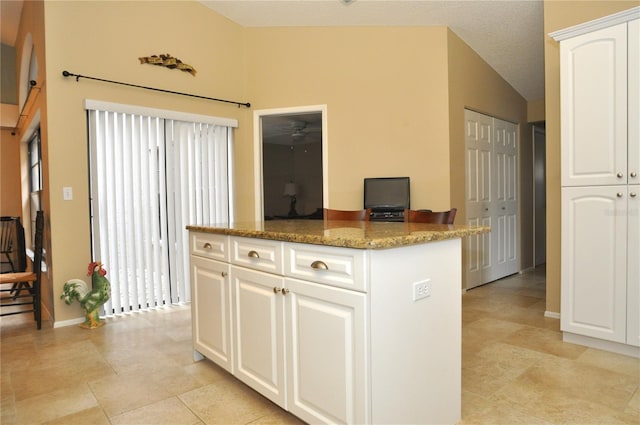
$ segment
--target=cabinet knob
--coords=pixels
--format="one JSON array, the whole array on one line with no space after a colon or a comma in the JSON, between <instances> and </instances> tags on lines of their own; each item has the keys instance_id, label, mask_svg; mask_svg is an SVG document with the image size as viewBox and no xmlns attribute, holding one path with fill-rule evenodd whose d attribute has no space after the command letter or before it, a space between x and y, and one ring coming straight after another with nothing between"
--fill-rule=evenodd
<instances>
[{"instance_id":1,"label":"cabinet knob","mask_svg":"<svg viewBox=\"0 0 640 425\"><path fill-rule=\"evenodd\" d=\"M318 270L328 270L328 266L324 262L317 260L311 263L311 268Z\"/></svg>"},{"instance_id":2,"label":"cabinet knob","mask_svg":"<svg viewBox=\"0 0 640 425\"><path fill-rule=\"evenodd\" d=\"M282 288L281 291L282 295L285 296L291 291L287 288Z\"/></svg>"},{"instance_id":3,"label":"cabinet knob","mask_svg":"<svg viewBox=\"0 0 640 425\"><path fill-rule=\"evenodd\" d=\"M248 257L253 258L260 258L259 254L256 251L252 250L248 252Z\"/></svg>"},{"instance_id":4,"label":"cabinet knob","mask_svg":"<svg viewBox=\"0 0 640 425\"><path fill-rule=\"evenodd\" d=\"M631 192L630 195L630 197L635 198L637 195L637 193L635 192Z\"/></svg>"},{"instance_id":5,"label":"cabinet knob","mask_svg":"<svg viewBox=\"0 0 640 425\"><path fill-rule=\"evenodd\" d=\"M634 178L637 177L637 173L635 172L631 172L630 175L630 177Z\"/></svg>"},{"instance_id":6,"label":"cabinet knob","mask_svg":"<svg viewBox=\"0 0 640 425\"><path fill-rule=\"evenodd\" d=\"M280 293L280 288L276 287L273 287L273 292L277 294L279 291Z\"/></svg>"},{"instance_id":7,"label":"cabinet knob","mask_svg":"<svg viewBox=\"0 0 640 425\"><path fill-rule=\"evenodd\" d=\"M623 197L623 193L621 192L619 192L615 195L619 198L622 198Z\"/></svg>"},{"instance_id":8,"label":"cabinet knob","mask_svg":"<svg viewBox=\"0 0 640 425\"><path fill-rule=\"evenodd\" d=\"M221 273L222 277L225 277L229 274L227 272L223 272Z\"/></svg>"},{"instance_id":9,"label":"cabinet knob","mask_svg":"<svg viewBox=\"0 0 640 425\"><path fill-rule=\"evenodd\" d=\"M625 175L621 172L619 172L618 174L617 172L617 177L619 178L623 178L624 176Z\"/></svg>"},{"instance_id":10,"label":"cabinet knob","mask_svg":"<svg viewBox=\"0 0 640 425\"><path fill-rule=\"evenodd\" d=\"M204 249L211 249L212 247L212 245L208 242L206 242L203 246Z\"/></svg>"}]
</instances>

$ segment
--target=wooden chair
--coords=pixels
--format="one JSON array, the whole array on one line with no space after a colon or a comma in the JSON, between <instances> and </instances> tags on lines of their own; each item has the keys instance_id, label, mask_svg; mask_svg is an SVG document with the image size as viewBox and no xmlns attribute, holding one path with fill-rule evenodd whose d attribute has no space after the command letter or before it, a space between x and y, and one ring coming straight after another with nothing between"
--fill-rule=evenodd
<instances>
[{"instance_id":1,"label":"wooden chair","mask_svg":"<svg viewBox=\"0 0 640 425\"><path fill-rule=\"evenodd\" d=\"M36 225L34 249L34 259L32 265L32 271L9 273L0 274L0 293L9 293L9 295L4 297L0 301L0 309L3 310L8 307L20 307L11 309L6 312L0 312L0 316L29 313L33 312L35 321L37 325L37 329L41 329L41 296L40 292L41 282L41 268L43 256L43 248L44 216L42 211L38 211L36 217ZM27 306L32 305L31 309L22 309L22 306ZM4 285L12 284L12 287L5 289ZM23 296L22 292L26 292Z\"/></svg>"},{"instance_id":2,"label":"wooden chair","mask_svg":"<svg viewBox=\"0 0 640 425\"><path fill-rule=\"evenodd\" d=\"M370 220L371 208L360 210L340 210L323 208L323 215L325 220L337 220L358 221L362 221L369 222Z\"/></svg>"},{"instance_id":3,"label":"wooden chair","mask_svg":"<svg viewBox=\"0 0 640 425\"><path fill-rule=\"evenodd\" d=\"M26 266L25 261L20 257L24 257L24 246L24 230L21 224L19 217L3 216L0 219L0 264L8 264L11 272L24 271Z\"/></svg>"},{"instance_id":4,"label":"wooden chair","mask_svg":"<svg viewBox=\"0 0 640 425\"><path fill-rule=\"evenodd\" d=\"M447 211L436 212L429 210L410 210L406 209L404 213L404 221L407 222L422 223L445 224L453 224L457 210L456 208L452 208L451 210Z\"/></svg>"}]
</instances>

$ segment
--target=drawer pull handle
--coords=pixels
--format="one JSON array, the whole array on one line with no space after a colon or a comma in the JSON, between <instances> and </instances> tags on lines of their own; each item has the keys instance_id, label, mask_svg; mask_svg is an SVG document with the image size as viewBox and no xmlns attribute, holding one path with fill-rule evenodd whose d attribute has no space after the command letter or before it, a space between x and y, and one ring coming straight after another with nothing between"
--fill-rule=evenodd
<instances>
[{"instance_id":1,"label":"drawer pull handle","mask_svg":"<svg viewBox=\"0 0 640 425\"><path fill-rule=\"evenodd\" d=\"M248 252L248 257L253 258L260 258L259 254L256 251L252 250Z\"/></svg>"},{"instance_id":2,"label":"drawer pull handle","mask_svg":"<svg viewBox=\"0 0 640 425\"><path fill-rule=\"evenodd\" d=\"M291 291L287 288L282 288L281 291L282 295L285 296Z\"/></svg>"},{"instance_id":3,"label":"drawer pull handle","mask_svg":"<svg viewBox=\"0 0 640 425\"><path fill-rule=\"evenodd\" d=\"M280 288L276 287L273 287L273 292L277 294L279 291L280 293Z\"/></svg>"},{"instance_id":4,"label":"drawer pull handle","mask_svg":"<svg viewBox=\"0 0 640 425\"><path fill-rule=\"evenodd\" d=\"M207 242L203 245L204 250L205 249L211 249L212 247L211 243Z\"/></svg>"},{"instance_id":5,"label":"drawer pull handle","mask_svg":"<svg viewBox=\"0 0 640 425\"><path fill-rule=\"evenodd\" d=\"M317 260L311 263L311 268L318 270L327 270L329 269L327 265L322 261Z\"/></svg>"}]
</instances>

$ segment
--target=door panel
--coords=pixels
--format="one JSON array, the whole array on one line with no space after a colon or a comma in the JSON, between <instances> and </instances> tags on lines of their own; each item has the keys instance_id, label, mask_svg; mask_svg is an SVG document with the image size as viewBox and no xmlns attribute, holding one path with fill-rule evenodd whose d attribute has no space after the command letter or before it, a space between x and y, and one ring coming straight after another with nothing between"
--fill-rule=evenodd
<instances>
[{"instance_id":1,"label":"door panel","mask_svg":"<svg viewBox=\"0 0 640 425\"><path fill-rule=\"evenodd\" d=\"M624 184L627 179L627 24L624 23L569 39L561 42L561 108L563 116L563 124L561 130L562 186L578 186Z\"/></svg>"},{"instance_id":2,"label":"door panel","mask_svg":"<svg viewBox=\"0 0 640 425\"><path fill-rule=\"evenodd\" d=\"M624 343L626 338L626 298L627 188L623 186L595 186L562 188L562 242L561 250L563 261L562 265L561 330L584 335Z\"/></svg>"},{"instance_id":3,"label":"door panel","mask_svg":"<svg viewBox=\"0 0 640 425\"><path fill-rule=\"evenodd\" d=\"M494 225L490 211L493 192L491 173L492 163L493 124L490 117L471 111L465 111L466 179L466 224L471 225ZM490 268L495 254L492 250L492 233L473 236L467 238L467 259L466 288L472 288L485 282L483 276Z\"/></svg>"},{"instance_id":4,"label":"door panel","mask_svg":"<svg viewBox=\"0 0 640 425\"><path fill-rule=\"evenodd\" d=\"M284 346L284 318L283 301L280 292L284 281L282 277L234 266L231 271L233 290L233 302L235 337L236 376L257 391L279 405L286 406L285 393Z\"/></svg>"}]
</instances>

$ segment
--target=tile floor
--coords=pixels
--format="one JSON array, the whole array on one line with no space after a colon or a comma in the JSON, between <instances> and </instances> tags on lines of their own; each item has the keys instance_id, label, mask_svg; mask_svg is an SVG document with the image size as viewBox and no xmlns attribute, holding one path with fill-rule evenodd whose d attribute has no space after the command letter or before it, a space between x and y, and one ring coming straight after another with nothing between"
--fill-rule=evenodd
<instances>
[{"instance_id":1,"label":"tile floor","mask_svg":"<svg viewBox=\"0 0 640 425\"><path fill-rule=\"evenodd\" d=\"M38 332L28 314L2 318L0 327L1 381L0 424L297 424L301 422L263 398L208 361L192 362L190 312L189 307L172 307L161 310L108 320L108 325L90 332L75 326L53 329L48 322ZM468 291L463 297L462 424L640 424L640 360L562 342L558 320L543 317L545 302L544 268L511 277Z\"/></svg>"}]
</instances>

